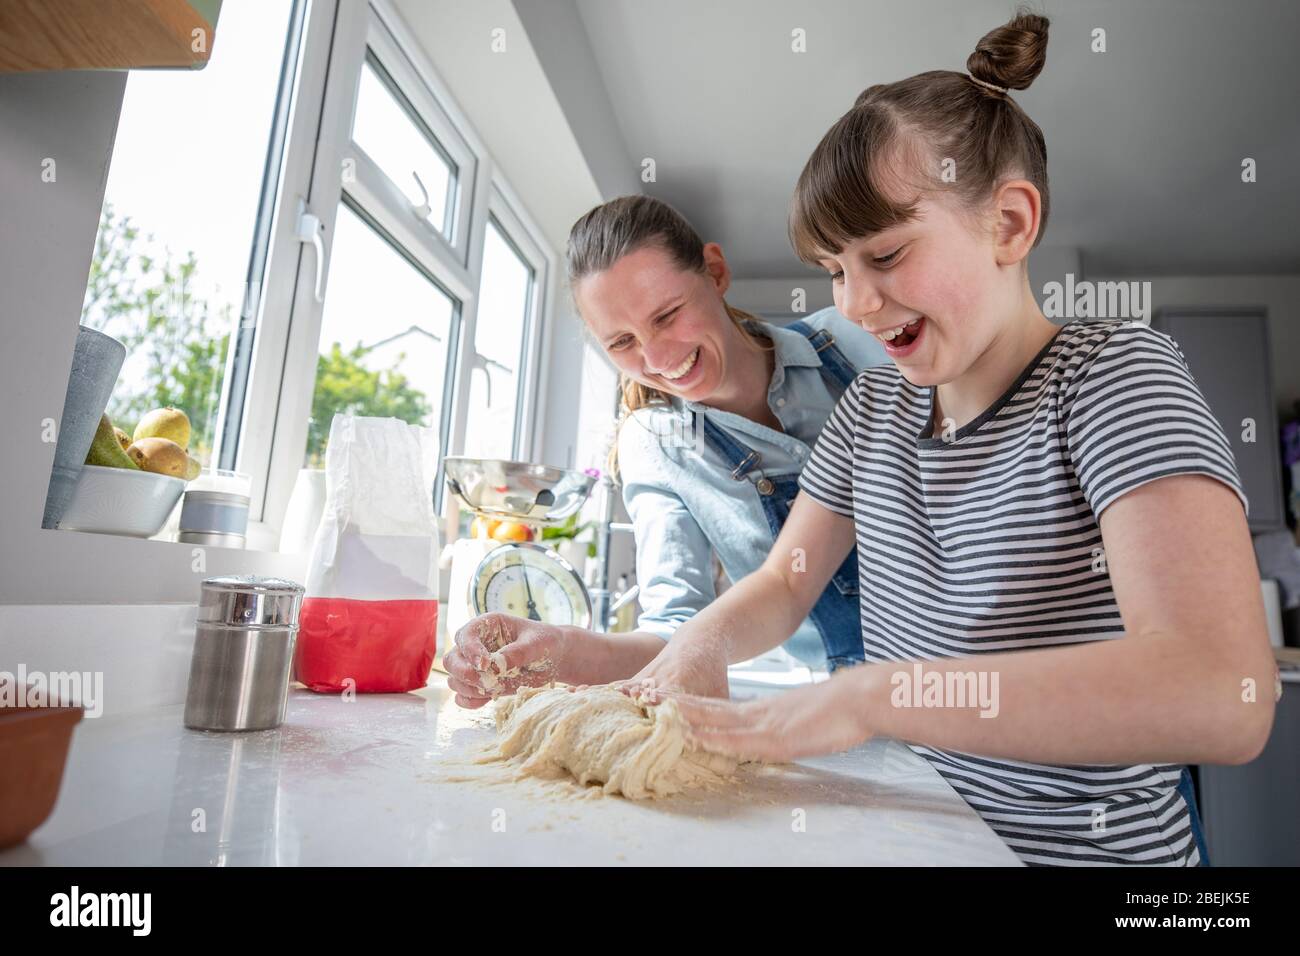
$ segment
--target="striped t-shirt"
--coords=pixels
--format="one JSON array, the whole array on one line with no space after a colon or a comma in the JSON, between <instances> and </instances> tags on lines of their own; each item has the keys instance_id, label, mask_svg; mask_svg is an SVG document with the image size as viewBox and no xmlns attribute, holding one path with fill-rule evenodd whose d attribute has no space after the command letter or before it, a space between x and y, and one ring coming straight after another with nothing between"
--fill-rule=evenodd
<instances>
[{"instance_id":1,"label":"striped t-shirt","mask_svg":"<svg viewBox=\"0 0 1300 956\"><path fill-rule=\"evenodd\" d=\"M932 435L932 389L912 385L892 364L861 372L835 408L800 479L800 488L824 506L855 521L861 581L861 619L867 662L952 658L1121 637L1124 627L1104 563L1098 518L1111 501L1146 482L1176 474L1207 474L1229 485L1245 503L1230 448L1172 339L1139 323L1093 321L1065 324L992 407L953 433ZM1199 864L1187 803L1177 791L1182 765L1043 765L914 745L1027 864Z\"/></svg>"}]
</instances>

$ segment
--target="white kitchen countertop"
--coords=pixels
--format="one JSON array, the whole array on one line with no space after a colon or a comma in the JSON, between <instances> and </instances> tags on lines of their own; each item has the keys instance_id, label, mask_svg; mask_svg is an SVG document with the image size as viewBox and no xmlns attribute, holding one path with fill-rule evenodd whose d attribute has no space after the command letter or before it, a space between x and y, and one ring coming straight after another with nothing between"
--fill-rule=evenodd
<instances>
[{"instance_id":1,"label":"white kitchen countertop","mask_svg":"<svg viewBox=\"0 0 1300 956\"><path fill-rule=\"evenodd\" d=\"M185 730L180 706L82 721L77 727L56 811L23 845L0 853L0 865L41 865L768 864L1020 865L1016 857L925 760L895 741L877 738L852 751L788 766L747 768L740 782L717 791L640 802L614 797L571 799L577 785L514 782L500 765L478 766L472 759L492 738L490 708L473 713L456 706L437 673L426 689L407 695L361 695L353 702L294 688L285 723L277 730L240 735ZM737 685L737 697L763 691Z\"/></svg>"}]
</instances>

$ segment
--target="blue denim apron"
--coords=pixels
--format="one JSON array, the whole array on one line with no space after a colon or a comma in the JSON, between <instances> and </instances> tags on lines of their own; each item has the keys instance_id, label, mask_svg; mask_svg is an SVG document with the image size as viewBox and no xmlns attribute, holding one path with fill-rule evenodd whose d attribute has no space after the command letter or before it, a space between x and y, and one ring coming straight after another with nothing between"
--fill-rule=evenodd
<instances>
[{"instance_id":1,"label":"blue denim apron","mask_svg":"<svg viewBox=\"0 0 1300 956\"><path fill-rule=\"evenodd\" d=\"M1185 766L1181 772L1177 790L1188 805L1192 834L1200 856L1200 866L1211 866L1207 847L1202 828L1202 824L1194 794L1194 790L1189 768Z\"/></svg>"},{"instance_id":2,"label":"blue denim apron","mask_svg":"<svg viewBox=\"0 0 1300 956\"><path fill-rule=\"evenodd\" d=\"M809 614L824 644L830 670L862 662L864 653L859 602L859 574L856 546L836 572ZM785 326L805 336L822 358L821 373L829 389L838 398L857 375L857 371L834 344L833 336L825 330L815 330L802 321ZM790 513L790 505L798 492L798 472L778 475L762 474L753 481L774 538L778 535ZM703 416L703 432L706 443L732 468L731 475L736 480L746 480L760 465L759 454L725 432Z\"/></svg>"}]
</instances>

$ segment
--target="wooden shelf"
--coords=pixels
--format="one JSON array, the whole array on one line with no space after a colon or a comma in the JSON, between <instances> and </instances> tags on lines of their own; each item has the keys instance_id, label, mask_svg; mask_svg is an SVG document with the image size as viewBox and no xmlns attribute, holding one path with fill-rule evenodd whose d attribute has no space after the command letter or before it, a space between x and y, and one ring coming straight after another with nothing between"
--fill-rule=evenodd
<instances>
[{"instance_id":1,"label":"wooden shelf","mask_svg":"<svg viewBox=\"0 0 1300 956\"><path fill-rule=\"evenodd\" d=\"M171 68L203 68L211 55L221 0L0 0L0 73L93 69Z\"/></svg>"}]
</instances>

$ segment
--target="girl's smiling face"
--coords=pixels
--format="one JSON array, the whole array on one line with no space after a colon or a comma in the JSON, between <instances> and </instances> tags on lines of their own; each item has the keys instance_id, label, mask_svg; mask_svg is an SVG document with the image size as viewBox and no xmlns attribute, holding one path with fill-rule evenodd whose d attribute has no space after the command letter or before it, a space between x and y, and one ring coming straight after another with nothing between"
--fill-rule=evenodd
<instances>
[{"instance_id":1,"label":"girl's smiling face","mask_svg":"<svg viewBox=\"0 0 1300 956\"><path fill-rule=\"evenodd\" d=\"M583 318L618 370L646 386L695 402L709 402L726 380L729 361L738 333L725 308L723 296L729 285L730 273L719 246L713 242L704 246L705 273L682 269L659 244L649 244L622 257L609 268L585 277L574 286L574 297Z\"/></svg>"},{"instance_id":2,"label":"girl's smiling face","mask_svg":"<svg viewBox=\"0 0 1300 956\"><path fill-rule=\"evenodd\" d=\"M1010 316L1020 281L1020 266L1000 260L992 231L983 234L972 217L941 199L921 198L916 219L849 242L835 255L826 254L817 261L832 275L834 303L843 315L878 337L902 374L915 385L926 386L949 383L966 372L995 341L1006 316Z\"/></svg>"}]
</instances>

